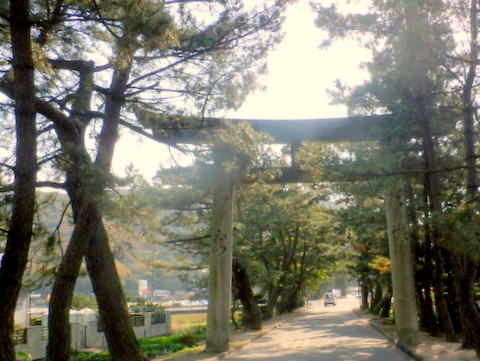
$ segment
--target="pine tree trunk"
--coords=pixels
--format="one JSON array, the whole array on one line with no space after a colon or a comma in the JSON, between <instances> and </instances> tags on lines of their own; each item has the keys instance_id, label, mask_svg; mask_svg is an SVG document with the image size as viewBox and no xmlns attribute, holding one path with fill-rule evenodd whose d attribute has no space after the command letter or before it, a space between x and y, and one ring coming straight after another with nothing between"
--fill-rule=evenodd
<instances>
[{"instance_id":1,"label":"pine tree trunk","mask_svg":"<svg viewBox=\"0 0 480 361\"><path fill-rule=\"evenodd\" d=\"M97 219L94 213L99 212L94 199L99 195L92 192L89 178L93 175L83 174L83 170L89 169L91 165L91 160L84 144L84 132L88 123L83 122L83 127L57 127L56 130L68 161L62 163L66 176L66 188L72 205L73 215L75 226L64 256L56 272L49 305L48 331L49 332L46 361L68 360L70 351L71 339L71 333L69 317L74 288L87 247L90 238L98 226ZM84 99L88 99L88 92L80 92Z\"/></svg>"},{"instance_id":2,"label":"pine tree trunk","mask_svg":"<svg viewBox=\"0 0 480 361\"><path fill-rule=\"evenodd\" d=\"M368 297L369 289L365 282L361 284L361 309L366 309L369 307L368 302Z\"/></svg>"},{"instance_id":3,"label":"pine tree trunk","mask_svg":"<svg viewBox=\"0 0 480 361\"><path fill-rule=\"evenodd\" d=\"M428 226L425 226L425 240L423 246L417 244L417 249L415 258L419 261L419 258L423 259L423 263L421 269L415 272L417 300L420 307L419 310L419 315L421 322L421 328L429 333L433 336L438 336L439 332L438 323L435 315L431 293L433 276L432 267L432 250Z\"/></svg>"},{"instance_id":4,"label":"pine tree trunk","mask_svg":"<svg viewBox=\"0 0 480 361\"><path fill-rule=\"evenodd\" d=\"M386 318L390 317L390 314L392 297L391 293L387 293L384 297L382 304L382 308L381 310L380 317Z\"/></svg>"},{"instance_id":5,"label":"pine tree trunk","mask_svg":"<svg viewBox=\"0 0 480 361\"><path fill-rule=\"evenodd\" d=\"M280 291L276 285L272 284L270 286L268 290L267 305L267 309L266 316L265 316L267 319L272 318L277 308L279 293L280 295Z\"/></svg>"},{"instance_id":6,"label":"pine tree trunk","mask_svg":"<svg viewBox=\"0 0 480 361\"><path fill-rule=\"evenodd\" d=\"M13 203L5 251L1 262L0 277L0 319L2 323L0 330L0 361L15 361L15 352L13 343L14 313L21 286L23 274L27 264L29 247L31 242L35 203L35 188L37 165L36 145L37 141L35 104L34 99L34 67L32 57L30 34L29 0L10 0L10 30L13 60L13 65L16 139L17 140Z\"/></svg>"},{"instance_id":7,"label":"pine tree trunk","mask_svg":"<svg viewBox=\"0 0 480 361\"><path fill-rule=\"evenodd\" d=\"M423 287L425 306L426 319L428 323L428 327L427 328L430 335L435 337L439 335L439 329L433 306L432 293L431 295L432 283L434 278L433 273L432 255L433 251L432 246L430 240L430 236L428 232L425 234L424 257L424 263L423 270L421 278L421 283Z\"/></svg>"},{"instance_id":8,"label":"pine tree trunk","mask_svg":"<svg viewBox=\"0 0 480 361\"><path fill-rule=\"evenodd\" d=\"M270 290L268 297L268 303L270 307L272 317L275 312L277 315L282 314L282 310L280 304L281 295L284 293L284 285L287 273L285 268L283 271L279 279L275 280Z\"/></svg>"},{"instance_id":9,"label":"pine tree trunk","mask_svg":"<svg viewBox=\"0 0 480 361\"><path fill-rule=\"evenodd\" d=\"M429 323L427 305L424 297L422 284L417 281L416 282L416 296L419 314L420 326L420 330L424 331L428 331L429 329Z\"/></svg>"},{"instance_id":10,"label":"pine tree trunk","mask_svg":"<svg viewBox=\"0 0 480 361\"><path fill-rule=\"evenodd\" d=\"M69 195L71 197L76 221L74 233L57 274L52 294L52 300L50 307L49 331L50 335L47 350L47 360L55 361L60 360L67 360L70 349L70 329L68 317L73 290L83 256L86 255L87 268L97 297L100 315L105 325L105 334L111 356L113 361L143 361L147 360L139 346L132 328L129 323L129 317L120 280L116 271L114 260L108 244L108 237L103 224L102 217L97 207L98 198L91 197L83 188L77 188L79 182L71 180L84 179L81 174L70 174L68 178L70 180Z\"/></svg>"},{"instance_id":11,"label":"pine tree trunk","mask_svg":"<svg viewBox=\"0 0 480 361\"><path fill-rule=\"evenodd\" d=\"M462 329L462 348L474 348L478 356L480 356L480 333L479 329L480 321L480 315L478 307L475 302L474 287L478 268L475 262L472 262L468 256L454 255L452 258L452 266L454 273L454 283L457 299L459 313Z\"/></svg>"},{"instance_id":12,"label":"pine tree trunk","mask_svg":"<svg viewBox=\"0 0 480 361\"><path fill-rule=\"evenodd\" d=\"M408 210L408 222L413 225L411 238L414 243L414 261L418 266L414 267L414 271L416 286L416 292L419 309L419 316L422 330L428 331L433 336L437 336L439 333L437 318L435 316L431 294L431 284L433 277L432 266L432 246L430 238L430 230L428 222L423 222L423 243L420 237L421 231L416 211L417 212L416 208L413 204L415 199L415 194L410 183L408 183L408 199L410 199ZM426 220L429 217L428 206L428 198L425 185L422 194L425 207L424 216Z\"/></svg>"},{"instance_id":13,"label":"pine tree trunk","mask_svg":"<svg viewBox=\"0 0 480 361\"><path fill-rule=\"evenodd\" d=\"M301 293L304 283L303 267L300 267L300 270L296 270L300 273L293 282L292 288L288 288L286 292L282 295L282 301L279 308L279 314L288 313L293 312L297 308L300 301L301 301L300 297Z\"/></svg>"},{"instance_id":14,"label":"pine tree trunk","mask_svg":"<svg viewBox=\"0 0 480 361\"><path fill-rule=\"evenodd\" d=\"M88 245L88 241L92 236L98 226L97 217L98 210L93 202L85 202L76 221L76 224L68 246L61 263L57 271L54 284L52 289L49 307L49 318L48 322L49 338L47 346L47 361L68 360L71 346L71 334L69 317L73 292L85 251Z\"/></svg>"},{"instance_id":15,"label":"pine tree trunk","mask_svg":"<svg viewBox=\"0 0 480 361\"><path fill-rule=\"evenodd\" d=\"M442 326L445 334L446 340L449 342L454 342L458 341L458 337L455 331L452 319L445 296L445 292L446 286L445 286L443 277L444 271L442 266L443 262L443 257L439 248L436 246L434 250L435 254L434 282L434 291L436 307L440 318L439 322Z\"/></svg>"},{"instance_id":16,"label":"pine tree trunk","mask_svg":"<svg viewBox=\"0 0 480 361\"><path fill-rule=\"evenodd\" d=\"M77 251L71 252L73 256L65 259L57 274L58 285L52 294L54 311L52 313L51 327L47 358L53 361L63 360L70 347L70 329L67 316L74 286L82 258L86 254L87 267L89 270L99 306L99 312L105 323L105 332L112 359L116 361L143 361L147 359L139 347L130 324L119 277L116 271L114 261L108 243L108 237L104 228L101 214L98 209L98 202L105 186L104 175L108 174L118 133L118 123L119 113L123 103L122 97L128 80L130 69L129 56L124 56L115 74L107 99L105 118L99 143L96 164L103 175L95 173L93 164L86 150L84 142L84 133L90 118L83 118L83 114L88 114L93 86L91 78L93 71L93 63L85 62L80 72L80 83L77 100L73 105L73 118L55 122L56 130L68 160L64 164L67 177L67 190L72 203L74 218L76 222L75 231L84 237L73 238L68 247ZM82 209L85 207L93 210L87 214L88 222L82 221Z\"/></svg>"},{"instance_id":17,"label":"pine tree trunk","mask_svg":"<svg viewBox=\"0 0 480 361\"><path fill-rule=\"evenodd\" d=\"M132 327L129 322L129 315L122 288L120 279L116 270L113 256L109 246L108 236L101 219L99 217L97 230L90 239L86 257L87 268L97 300L99 308L99 313L105 327L105 334L107 341L109 351L113 361L144 361L148 360L141 349L137 341Z\"/></svg>"},{"instance_id":18,"label":"pine tree trunk","mask_svg":"<svg viewBox=\"0 0 480 361\"><path fill-rule=\"evenodd\" d=\"M383 298L383 288L379 281L376 281L375 284L372 301L371 300L370 310L372 313L378 315L380 311L381 307L381 303Z\"/></svg>"},{"instance_id":19,"label":"pine tree trunk","mask_svg":"<svg viewBox=\"0 0 480 361\"><path fill-rule=\"evenodd\" d=\"M465 83L464 83L462 96L464 108L464 135L466 170L467 208L467 222L471 224L477 222L475 210L478 210L477 157L476 153L475 132L474 128L475 124L475 108L473 103L475 95L471 94L477 74L478 55L478 14L479 12L477 0L470 0L470 60L469 67ZM459 311L462 325L463 339L463 347L473 347L476 351L478 356L480 353L480 314L475 302L473 289L478 267L478 262L474 260L468 255L455 255L452 261L452 267L454 271L455 279L454 281L459 305Z\"/></svg>"},{"instance_id":20,"label":"pine tree trunk","mask_svg":"<svg viewBox=\"0 0 480 361\"><path fill-rule=\"evenodd\" d=\"M426 113L426 107L424 98L420 96L416 100L418 114L417 121L422 133L424 156L428 171L426 175L426 188L429 200L430 209L433 214L439 214L443 213L441 201L441 188L439 175L436 171L437 165L432 133L430 126L429 120ZM440 297L438 306L442 315L442 320L445 328L446 338L449 340L456 340L457 338L453 328L453 323L449 317L450 313L445 309L447 303L443 304L444 295L435 294ZM450 244L446 234L438 224L434 223L432 225L433 244L438 244L439 240L443 239L449 249L454 251L454 245ZM437 264L436 269L436 281L440 284L444 284L441 279L443 271L441 268L441 264ZM440 252L436 255L440 256Z\"/></svg>"},{"instance_id":21,"label":"pine tree trunk","mask_svg":"<svg viewBox=\"0 0 480 361\"><path fill-rule=\"evenodd\" d=\"M232 265L233 277L233 284L237 298L241 301L243 308L242 326L248 330L262 330L262 316L261 311L254 296L250 283L247 271L242 261L238 257L234 257Z\"/></svg>"},{"instance_id":22,"label":"pine tree trunk","mask_svg":"<svg viewBox=\"0 0 480 361\"><path fill-rule=\"evenodd\" d=\"M83 256L85 254L87 267L97 299L100 316L105 326L105 334L109 350L113 361L143 361L148 360L139 346L132 328L129 322L129 317L120 280L116 271L114 260L108 244L108 236L104 227L101 215L97 208L95 198L90 198L84 187L77 187L82 183L77 179L83 179L84 175L70 172L68 178L69 192L76 221L74 233L79 235L80 239L72 237L61 265L58 271L52 295L49 329L50 335L47 350L47 360L55 361L60 360L67 360L70 349L70 329L68 316L73 290Z\"/></svg>"}]
</instances>

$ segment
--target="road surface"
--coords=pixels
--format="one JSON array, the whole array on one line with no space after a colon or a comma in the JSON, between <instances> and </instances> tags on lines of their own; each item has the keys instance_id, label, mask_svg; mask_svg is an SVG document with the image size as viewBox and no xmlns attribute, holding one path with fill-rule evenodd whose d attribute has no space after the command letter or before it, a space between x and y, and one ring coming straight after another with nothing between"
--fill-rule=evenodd
<instances>
[{"instance_id":1,"label":"road surface","mask_svg":"<svg viewBox=\"0 0 480 361\"><path fill-rule=\"evenodd\" d=\"M230 354L223 360L230 361L243 361L247 360L264 361L360 361L406 361L411 359L399 350L369 325L367 320L359 318L351 309L358 306L358 299L352 296L343 299L339 298L337 306L329 306L325 307L318 301L312 301L305 311L283 326L268 333L257 340Z\"/></svg>"}]
</instances>

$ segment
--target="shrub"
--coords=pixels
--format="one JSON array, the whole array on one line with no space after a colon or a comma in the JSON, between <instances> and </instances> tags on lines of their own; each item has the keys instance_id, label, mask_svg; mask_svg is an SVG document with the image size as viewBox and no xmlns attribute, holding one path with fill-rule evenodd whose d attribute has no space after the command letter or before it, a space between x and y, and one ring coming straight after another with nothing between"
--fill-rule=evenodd
<instances>
[{"instance_id":1,"label":"shrub","mask_svg":"<svg viewBox=\"0 0 480 361\"><path fill-rule=\"evenodd\" d=\"M97 353L89 352L81 352L74 350L72 350L70 356L70 361L109 361L111 360L109 352L107 351Z\"/></svg>"},{"instance_id":2,"label":"shrub","mask_svg":"<svg viewBox=\"0 0 480 361\"><path fill-rule=\"evenodd\" d=\"M193 328L188 332L181 334L176 334L150 338L140 339L138 341L142 349L148 357L152 358L158 356L176 352L185 348L197 346L199 342L205 338L206 326L198 326ZM95 353L91 353L72 351L70 361L110 361L110 356L108 352Z\"/></svg>"}]
</instances>

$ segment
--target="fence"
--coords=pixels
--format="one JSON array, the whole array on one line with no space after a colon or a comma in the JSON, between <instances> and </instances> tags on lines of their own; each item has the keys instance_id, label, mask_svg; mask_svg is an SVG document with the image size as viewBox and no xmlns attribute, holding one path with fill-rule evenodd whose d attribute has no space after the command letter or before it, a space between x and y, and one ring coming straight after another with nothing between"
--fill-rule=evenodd
<instances>
[{"instance_id":1,"label":"fence","mask_svg":"<svg viewBox=\"0 0 480 361\"><path fill-rule=\"evenodd\" d=\"M77 350L95 348L101 348L106 346L106 339L103 330L103 325L100 320L89 317L84 320L76 317L75 322L71 322L71 348ZM45 325L34 325L24 329L16 330L14 334L15 347L17 351L24 351L31 355L33 360L41 359L45 357L45 351L47 343L48 330ZM171 329L171 317L168 312L163 314L155 313L134 314L130 315L130 322L137 338L143 338L159 336L170 333Z\"/></svg>"}]
</instances>

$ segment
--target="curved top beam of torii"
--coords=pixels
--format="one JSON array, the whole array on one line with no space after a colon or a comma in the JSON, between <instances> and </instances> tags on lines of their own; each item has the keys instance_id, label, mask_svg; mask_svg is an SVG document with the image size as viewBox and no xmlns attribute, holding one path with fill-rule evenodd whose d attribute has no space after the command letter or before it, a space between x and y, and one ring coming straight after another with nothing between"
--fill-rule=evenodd
<instances>
[{"instance_id":1,"label":"curved top beam of torii","mask_svg":"<svg viewBox=\"0 0 480 361\"><path fill-rule=\"evenodd\" d=\"M272 120L252 119L229 119L233 122L248 122L254 130L266 132L272 137L275 143L286 144L297 144L303 141L325 141L329 142L348 141L352 142L370 140L374 140L376 136L375 128L388 125L393 119L393 115L374 115L370 116L356 116L337 118L303 119L276 119ZM159 115L144 111L137 111L137 117L142 126L152 130L153 138L161 142L183 144L197 144L202 142L202 132L217 127L222 118L205 118L190 116L181 116Z\"/></svg>"},{"instance_id":2,"label":"curved top beam of torii","mask_svg":"<svg viewBox=\"0 0 480 361\"><path fill-rule=\"evenodd\" d=\"M375 115L373 116L363 116L335 118L307 119L281 120L244 120L251 124L252 128L258 131L264 131L271 135L273 139L279 143L284 143L288 144L306 141L322 141L331 142L348 141L355 142L375 139L375 128L386 124L393 119L393 115Z\"/></svg>"},{"instance_id":3,"label":"curved top beam of torii","mask_svg":"<svg viewBox=\"0 0 480 361\"><path fill-rule=\"evenodd\" d=\"M346 142L355 142L379 139L379 129L388 127L394 120L394 115L374 115L370 116L356 116L336 118L302 119L276 119L272 120L252 119L229 119L233 122L248 122L254 130L265 132L270 135L276 144L290 144L292 148L292 166L280 169L279 175L269 181L273 183L312 182L312 177L310 173L299 169L295 166L295 151L300 144L305 141ZM198 144L202 143L204 136L207 132L219 126L224 119L218 118L204 118L192 116L181 116L161 115L140 109L135 109L136 116L143 127L151 130L153 139L168 144ZM176 168L161 171L165 174L178 175L189 171L189 168ZM248 179L241 180L248 183Z\"/></svg>"}]
</instances>

